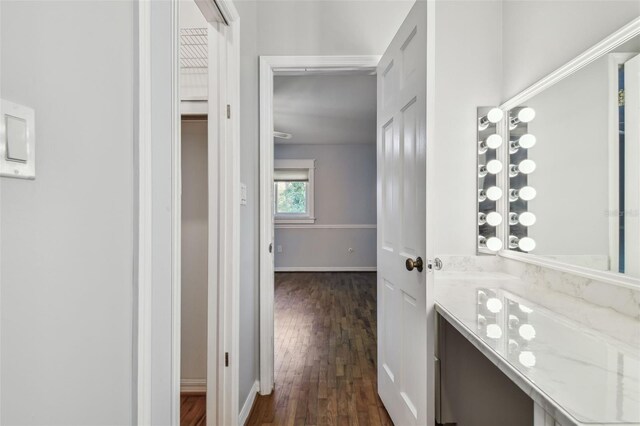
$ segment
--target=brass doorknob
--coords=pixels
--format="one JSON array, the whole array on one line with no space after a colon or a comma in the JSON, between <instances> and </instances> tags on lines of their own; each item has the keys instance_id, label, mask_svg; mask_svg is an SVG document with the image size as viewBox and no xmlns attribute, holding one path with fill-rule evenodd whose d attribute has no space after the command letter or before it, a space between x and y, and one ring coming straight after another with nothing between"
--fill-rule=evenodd
<instances>
[{"instance_id":1,"label":"brass doorknob","mask_svg":"<svg viewBox=\"0 0 640 426\"><path fill-rule=\"evenodd\" d=\"M423 261L421 257L417 257L415 260L408 258L405 263L406 269L411 272L414 268L418 270L420 272L422 272L423 268Z\"/></svg>"}]
</instances>

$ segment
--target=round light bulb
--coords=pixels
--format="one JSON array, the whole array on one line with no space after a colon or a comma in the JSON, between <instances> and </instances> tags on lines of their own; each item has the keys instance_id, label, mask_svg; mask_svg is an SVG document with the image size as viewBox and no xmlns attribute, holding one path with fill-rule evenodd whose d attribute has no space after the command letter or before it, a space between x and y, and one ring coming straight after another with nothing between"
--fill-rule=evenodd
<instances>
[{"instance_id":1,"label":"round light bulb","mask_svg":"<svg viewBox=\"0 0 640 426\"><path fill-rule=\"evenodd\" d=\"M486 333L487 337L494 339L499 339L502 335L502 331L500 327L496 324L488 324L486 328Z\"/></svg>"},{"instance_id":2,"label":"round light bulb","mask_svg":"<svg viewBox=\"0 0 640 426\"><path fill-rule=\"evenodd\" d=\"M523 226L527 226L528 227L534 225L536 221L536 215L530 212L523 212L518 216L518 220Z\"/></svg>"},{"instance_id":3,"label":"round light bulb","mask_svg":"<svg viewBox=\"0 0 640 426\"><path fill-rule=\"evenodd\" d=\"M528 252L529 252L534 250L536 246L535 240L529 237L524 237L519 239L518 243L518 247L522 250Z\"/></svg>"},{"instance_id":4,"label":"round light bulb","mask_svg":"<svg viewBox=\"0 0 640 426\"><path fill-rule=\"evenodd\" d=\"M493 313L497 313L501 311L503 307L503 306L502 302L497 298L493 297L487 300L486 305L487 309L491 312Z\"/></svg>"},{"instance_id":5,"label":"round light bulb","mask_svg":"<svg viewBox=\"0 0 640 426\"><path fill-rule=\"evenodd\" d=\"M536 334L535 328L530 324L524 324L520 326L518 331L520 336L525 340L530 341L535 338Z\"/></svg>"},{"instance_id":6,"label":"round light bulb","mask_svg":"<svg viewBox=\"0 0 640 426\"><path fill-rule=\"evenodd\" d=\"M486 116L488 121L492 123L497 123L501 121L504 115L504 112L499 108L492 108L487 114Z\"/></svg>"},{"instance_id":7,"label":"round light bulb","mask_svg":"<svg viewBox=\"0 0 640 426\"><path fill-rule=\"evenodd\" d=\"M503 140L501 136L497 134L492 134L485 140L486 146L491 149L496 149L502 145Z\"/></svg>"},{"instance_id":8,"label":"round light bulb","mask_svg":"<svg viewBox=\"0 0 640 426\"><path fill-rule=\"evenodd\" d=\"M529 314L533 312L533 310L527 306L522 304L518 304L519 308L523 313L525 313Z\"/></svg>"},{"instance_id":9,"label":"round light bulb","mask_svg":"<svg viewBox=\"0 0 640 426\"><path fill-rule=\"evenodd\" d=\"M525 159L519 163L518 168L519 171L524 174L529 174L535 171L536 167L536 165L534 161L529 159Z\"/></svg>"},{"instance_id":10,"label":"round light bulb","mask_svg":"<svg viewBox=\"0 0 640 426\"><path fill-rule=\"evenodd\" d=\"M478 192L478 202L484 202L487 198L488 196L484 189L479 189Z\"/></svg>"},{"instance_id":11,"label":"round light bulb","mask_svg":"<svg viewBox=\"0 0 640 426\"><path fill-rule=\"evenodd\" d=\"M496 201L500 199L502 196L502 189L496 186L491 186L493 187L490 187L485 191L486 197L492 201Z\"/></svg>"},{"instance_id":12,"label":"round light bulb","mask_svg":"<svg viewBox=\"0 0 640 426\"><path fill-rule=\"evenodd\" d=\"M486 247L490 250L496 252L502 249L502 242L499 238L495 237L491 237L486 240Z\"/></svg>"},{"instance_id":13,"label":"round light bulb","mask_svg":"<svg viewBox=\"0 0 640 426\"><path fill-rule=\"evenodd\" d=\"M536 196L537 195L537 191L533 187L529 186L524 186L526 187L522 187L518 192L518 195L521 199L525 201L529 201L533 200Z\"/></svg>"},{"instance_id":14,"label":"round light bulb","mask_svg":"<svg viewBox=\"0 0 640 426\"><path fill-rule=\"evenodd\" d=\"M536 358L534 354L532 352L528 351L522 351L519 355L519 361L523 366L528 367L534 367L536 363Z\"/></svg>"},{"instance_id":15,"label":"round light bulb","mask_svg":"<svg viewBox=\"0 0 640 426\"><path fill-rule=\"evenodd\" d=\"M501 172L503 167L501 162L497 160L490 160L486 165L486 170L490 173L495 175L496 174Z\"/></svg>"},{"instance_id":16,"label":"round light bulb","mask_svg":"<svg viewBox=\"0 0 640 426\"><path fill-rule=\"evenodd\" d=\"M502 217L499 213L495 212L491 212L487 214L486 213L485 219L487 224L494 227L499 225L502 221Z\"/></svg>"},{"instance_id":17,"label":"round light bulb","mask_svg":"<svg viewBox=\"0 0 640 426\"><path fill-rule=\"evenodd\" d=\"M536 138L534 135L530 134L523 134L518 140L518 145L523 148L528 149L533 147L536 143Z\"/></svg>"},{"instance_id":18,"label":"round light bulb","mask_svg":"<svg viewBox=\"0 0 640 426\"><path fill-rule=\"evenodd\" d=\"M525 107L525 108L520 109L517 114L517 116L518 120L524 123L528 123L534 119L536 114L534 109L529 107Z\"/></svg>"}]
</instances>

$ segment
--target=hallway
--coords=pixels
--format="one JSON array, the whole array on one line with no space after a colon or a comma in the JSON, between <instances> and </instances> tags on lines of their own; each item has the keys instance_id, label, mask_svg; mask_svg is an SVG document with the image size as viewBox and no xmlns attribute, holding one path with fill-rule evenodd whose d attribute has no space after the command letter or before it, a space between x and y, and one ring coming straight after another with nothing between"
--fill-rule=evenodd
<instances>
[{"instance_id":1,"label":"hallway","mask_svg":"<svg viewBox=\"0 0 640 426\"><path fill-rule=\"evenodd\" d=\"M391 421L377 395L376 356L376 273L277 273L275 281L275 390L270 396L258 396L247 425L315 425L328 424L391 425Z\"/></svg>"}]
</instances>

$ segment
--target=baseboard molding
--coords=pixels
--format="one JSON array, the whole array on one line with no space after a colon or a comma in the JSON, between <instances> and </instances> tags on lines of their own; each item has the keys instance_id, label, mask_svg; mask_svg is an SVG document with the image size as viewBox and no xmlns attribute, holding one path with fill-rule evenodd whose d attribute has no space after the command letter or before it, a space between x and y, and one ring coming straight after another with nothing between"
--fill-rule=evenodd
<instances>
[{"instance_id":1,"label":"baseboard molding","mask_svg":"<svg viewBox=\"0 0 640 426\"><path fill-rule=\"evenodd\" d=\"M206 383L206 379L182 379L180 389L181 393L188 394L201 394L206 393L207 387Z\"/></svg>"},{"instance_id":2,"label":"baseboard molding","mask_svg":"<svg viewBox=\"0 0 640 426\"><path fill-rule=\"evenodd\" d=\"M373 266L371 267L276 267L274 272L377 272L377 267Z\"/></svg>"},{"instance_id":3,"label":"baseboard molding","mask_svg":"<svg viewBox=\"0 0 640 426\"><path fill-rule=\"evenodd\" d=\"M247 397L245 401L239 414L239 423L237 424L244 426L248 418L251 411L257 395L259 391L259 381L256 380Z\"/></svg>"}]
</instances>

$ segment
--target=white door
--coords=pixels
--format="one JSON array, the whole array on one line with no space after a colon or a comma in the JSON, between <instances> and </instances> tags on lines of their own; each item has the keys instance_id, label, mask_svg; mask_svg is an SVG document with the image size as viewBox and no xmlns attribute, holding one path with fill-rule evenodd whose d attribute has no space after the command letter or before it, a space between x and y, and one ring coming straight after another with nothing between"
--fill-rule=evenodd
<instances>
[{"instance_id":1,"label":"white door","mask_svg":"<svg viewBox=\"0 0 640 426\"><path fill-rule=\"evenodd\" d=\"M640 55L638 55L624 63L625 87L625 154L625 183L625 211L624 220L625 234L624 243L625 273L630 276L640 277L640 216L636 213L640 211Z\"/></svg>"},{"instance_id":2,"label":"white door","mask_svg":"<svg viewBox=\"0 0 640 426\"><path fill-rule=\"evenodd\" d=\"M400 426L433 424L433 419L428 419L427 406L427 362L433 362L433 354L427 354L427 331L426 294L427 278L432 279L427 267L426 237L426 102L427 2L417 1L379 63L378 70L377 152L378 164L378 235L377 239L378 277L377 287L378 301L378 392L394 423ZM421 258L423 263L422 272L416 266L409 272L405 261Z\"/></svg>"}]
</instances>

